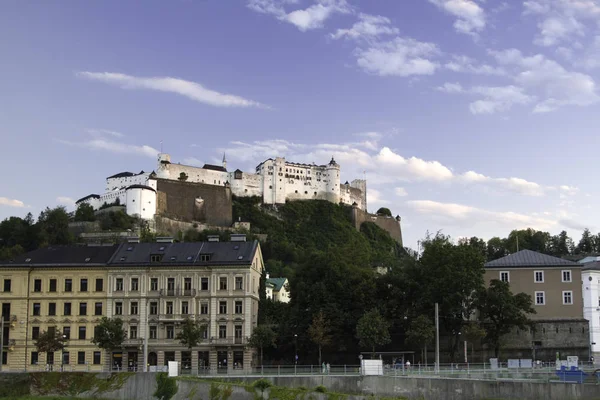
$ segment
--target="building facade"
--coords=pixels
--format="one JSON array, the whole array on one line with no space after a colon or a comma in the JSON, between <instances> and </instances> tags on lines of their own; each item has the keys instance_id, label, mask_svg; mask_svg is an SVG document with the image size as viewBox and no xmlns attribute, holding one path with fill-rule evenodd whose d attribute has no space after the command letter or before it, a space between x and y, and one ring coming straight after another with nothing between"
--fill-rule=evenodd
<instances>
[{"instance_id":1,"label":"building facade","mask_svg":"<svg viewBox=\"0 0 600 400\"><path fill-rule=\"evenodd\" d=\"M291 300L290 293L288 289L288 282L287 278L283 277L277 278L271 278L267 272L266 277L266 298L278 302L287 303Z\"/></svg>"},{"instance_id":2,"label":"building facade","mask_svg":"<svg viewBox=\"0 0 600 400\"><path fill-rule=\"evenodd\" d=\"M588 257L578 262L583 266L582 275L583 311L585 319L589 321L590 345L592 354L597 360L600 355L600 261L596 260L597 257Z\"/></svg>"},{"instance_id":3,"label":"building facade","mask_svg":"<svg viewBox=\"0 0 600 400\"><path fill-rule=\"evenodd\" d=\"M248 339L257 323L260 276L264 267L259 242L246 242L244 235L235 237L236 242L165 243L126 243L116 246L69 246L37 250L0 265L2 316L6 322L4 333L4 370L16 371L44 369L59 365L69 370L94 371L117 369L142 370L143 364L160 369L170 361L180 361L183 371L193 372L201 370L215 372L221 370L250 367L255 353L248 345ZM122 348L107 354L91 343L95 327L103 316L121 318L127 335ZM184 348L176 338L183 322L188 318L199 322L206 327L203 341L192 349ZM36 352L35 340L39 334L49 330L62 332L68 344L63 352L44 354Z\"/></svg>"},{"instance_id":4,"label":"building facade","mask_svg":"<svg viewBox=\"0 0 600 400\"><path fill-rule=\"evenodd\" d=\"M523 250L485 264L485 279L488 284L495 279L509 283L512 294L525 293L531 296L536 313L528 316L534 323L534 328L523 331L516 329L504 338L503 353L515 357L533 358L546 361L555 360L557 352L563 360L568 355L579 356L581 360L586 360L590 357L589 336L589 325L583 314L582 277L582 264L527 250Z\"/></svg>"}]
</instances>

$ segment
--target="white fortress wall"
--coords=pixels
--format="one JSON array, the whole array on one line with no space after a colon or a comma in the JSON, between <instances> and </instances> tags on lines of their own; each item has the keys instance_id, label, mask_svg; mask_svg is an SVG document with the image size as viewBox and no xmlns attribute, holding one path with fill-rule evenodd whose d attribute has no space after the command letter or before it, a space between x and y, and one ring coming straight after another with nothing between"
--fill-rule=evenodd
<instances>
[{"instance_id":1,"label":"white fortress wall","mask_svg":"<svg viewBox=\"0 0 600 400\"><path fill-rule=\"evenodd\" d=\"M150 174L145 172L136 175L130 176L116 177L114 178L110 177L106 179L106 186L105 190L108 192L121 189L121 188L136 184L144 185L148 179Z\"/></svg>"},{"instance_id":2,"label":"white fortress wall","mask_svg":"<svg viewBox=\"0 0 600 400\"><path fill-rule=\"evenodd\" d=\"M148 188L135 187L127 190L126 211L128 215L137 215L143 219L153 219L156 212L156 191Z\"/></svg>"},{"instance_id":3,"label":"white fortress wall","mask_svg":"<svg viewBox=\"0 0 600 400\"><path fill-rule=\"evenodd\" d=\"M161 165L161 173L157 174L160 178L175 180L178 180L182 173L186 174L187 178L186 182L201 183L215 185L224 185L228 178L228 173L226 172L204 169L200 167L190 166L178 164L167 164L165 165Z\"/></svg>"},{"instance_id":4,"label":"white fortress wall","mask_svg":"<svg viewBox=\"0 0 600 400\"><path fill-rule=\"evenodd\" d=\"M237 173L233 172L229 174L229 181L231 186L232 194L238 196L256 196L263 197L263 178L261 175L244 173Z\"/></svg>"}]
</instances>

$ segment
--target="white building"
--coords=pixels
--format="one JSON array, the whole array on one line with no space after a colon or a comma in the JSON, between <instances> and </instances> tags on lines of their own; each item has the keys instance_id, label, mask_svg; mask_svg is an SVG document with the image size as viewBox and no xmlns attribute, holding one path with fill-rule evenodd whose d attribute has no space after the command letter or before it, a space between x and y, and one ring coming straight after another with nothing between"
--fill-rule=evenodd
<instances>
[{"instance_id":1,"label":"white building","mask_svg":"<svg viewBox=\"0 0 600 400\"><path fill-rule=\"evenodd\" d=\"M600 257L587 257L579 262L584 264L582 271L582 290L583 296L584 318L589 321L590 343L590 347L592 354L596 359L600 354Z\"/></svg>"},{"instance_id":2,"label":"white building","mask_svg":"<svg viewBox=\"0 0 600 400\"><path fill-rule=\"evenodd\" d=\"M290 299L290 294L288 288L288 282L287 278L271 278L267 272L266 277L266 298L275 301L285 303L289 303Z\"/></svg>"},{"instance_id":3,"label":"white building","mask_svg":"<svg viewBox=\"0 0 600 400\"><path fill-rule=\"evenodd\" d=\"M175 180L222 186L229 183L233 195L241 197L257 196L262 198L263 204L283 204L288 200L325 200L335 203L354 205L363 210L367 209L366 180L357 179L350 183L340 184L340 166L333 159L326 165L291 163L280 157L265 160L256 167L255 173L247 173L238 169L228 173L225 156L221 166L206 164L202 167L198 167L171 163L169 154L161 153L158 157L158 165L155 173L147 173L143 171L139 173L123 172L106 178L105 194L92 194L78 200L75 204L87 203L98 209L104 205L118 204L126 206L126 212L130 215L137 215L144 219L152 219L156 213L157 183L155 178Z\"/></svg>"}]
</instances>

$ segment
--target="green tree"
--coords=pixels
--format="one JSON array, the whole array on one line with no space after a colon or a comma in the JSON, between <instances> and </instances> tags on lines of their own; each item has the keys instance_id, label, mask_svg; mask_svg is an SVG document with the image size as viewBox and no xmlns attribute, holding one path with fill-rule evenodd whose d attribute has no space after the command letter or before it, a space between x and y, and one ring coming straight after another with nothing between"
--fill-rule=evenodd
<instances>
[{"instance_id":1,"label":"green tree","mask_svg":"<svg viewBox=\"0 0 600 400\"><path fill-rule=\"evenodd\" d=\"M435 328L430 318L423 315L421 315L411 321L409 328L406 334L406 340L408 344L417 348L424 352L424 356L425 364L427 361L427 345L432 342L435 336Z\"/></svg>"},{"instance_id":2,"label":"green tree","mask_svg":"<svg viewBox=\"0 0 600 400\"><path fill-rule=\"evenodd\" d=\"M498 237L494 237L487 241L487 261L490 261L501 258L509 254L506 244L506 239L502 239Z\"/></svg>"},{"instance_id":3,"label":"green tree","mask_svg":"<svg viewBox=\"0 0 600 400\"><path fill-rule=\"evenodd\" d=\"M479 344L482 339L486 336L486 331L481 326L479 322L475 321L471 321L463 328L462 335L466 342L471 344L472 348L474 348L475 342ZM475 354L473 350L472 352L473 356ZM470 360L473 362L473 359Z\"/></svg>"},{"instance_id":4,"label":"green tree","mask_svg":"<svg viewBox=\"0 0 600 400\"><path fill-rule=\"evenodd\" d=\"M582 236L576 248L576 253L588 254L594 252L594 238L589 229L585 228L582 234Z\"/></svg>"},{"instance_id":5,"label":"green tree","mask_svg":"<svg viewBox=\"0 0 600 400\"><path fill-rule=\"evenodd\" d=\"M535 314L536 312L532 305L532 300L530 295L524 293L512 294L508 283L497 280L492 280L489 287L480 291L477 297L478 308L480 312L480 320L486 332L485 341L494 348L495 357L498 357L500 349L500 340L502 336L509 333L512 329L516 328L525 329L530 322L527 314Z\"/></svg>"},{"instance_id":6,"label":"green tree","mask_svg":"<svg viewBox=\"0 0 600 400\"><path fill-rule=\"evenodd\" d=\"M322 347L330 344L332 339L330 332L331 331L329 321L327 320L322 310L317 315L313 317L312 323L309 327L308 334L312 342L318 346L319 354L319 361L318 365L321 365L322 361Z\"/></svg>"},{"instance_id":7,"label":"green tree","mask_svg":"<svg viewBox=\"0 0 600 400\"><path fill-rule=\"evenodd\" d=\"M563 230L559 235L552 236L550 239L550 243L549 254L560 257L561 256L569 255L573 252L574 246L573 240L568 236L567 232Z\"/></svg>"},{"instance_id":8,"label":"green tree","mask_svg":"<svg viewBox=\"0 0 600 400\"><path fill-rule=\"evenodd\" d=\"M379 208L376 214L381 215L387 216L391 217L392 215L391 211L390 209L385 207L380 207L382 208Z\"/></svg>"},{"instance_id":9,"label":"green tree","mask_svg":"<svg viewBox=\"0 0 600 400\"><path fill-rule=\"evenodd\" d=\"M47 207L45 210L40 213L37 224L40 226L43 238L45 242L51 245L65 245L73 243L74 241L73 235L69 231L69 216L64 206L61 206L51 209Z\"/></svg>"},{"instance_id":10,"label":"green tree","mask_svg":"<svg viewBox=\"0 0 600 400\"><path fill-rule=\"evenodd\" d=\"M77 208L74 219L76 220L74 221L81 221L88 222L95 221L95 216L93 207L90 204L86 203L81 203Z\"/></svg>"},{"instance_id":11,"label":"green tree","mask_svg":"<svg viewBox=\"0 0 600 400\"><path fill-rule=\"evenodd\" d=\"M356 328L356 335L359 340L359 345L371 349L373 359L375 356L375 348L378 346L383 346L391 342L389 330L390 324L383 317L377 309L372 309L365 313L358 321Z\"/></svg>"},{"instance_id":12,"label":"green tree","mask_svg":"<svg viewBox=\"0 0 600 400\"><path fill-rule=\"evenodd\" d=\"M126 338L126 332L123 327L123 321L119 318L112 318L102 317L99 324L94 329L94 336L91 340L92 343L104 350L109 354L114 350L122 347L123 342ZM144 362L148 362L145 359Z\"/></svg>"},{"instance_id":13,"label":"green tree","mask_svg":"<svg viewBox=\"0 0 600 400\"><path fill-rule=\"evenodd\" d=\"M55 352L64 349L66 344L66 340L61 333L55 330L43 331L34 342L38 352Z\"/></svg>"},{"instance_id":14,"label":"green tree","mask_svg":"<svg viewBox=\"0 0 600 400\"><path fill-rule=\"evenodd\" d=\"M254 348L260 350L260 354L261 366L263 363L263 349L266 347L276 347L276 343L277 335L270 326L264 325L259 325L255 327L249 340L249 345Z\"/></svg>"},{"instance_id":15,"label":"green tree","mask_svg":"<svg viewBox=\"0 0 600 400\"><path fill-rule=\"evenodd\" d=\"M175 339L179 340L181 344L187 347L191 350L192 348L197 346L202 341L204 334L206 330L206 326L201 324L199 321L195 321L189 318L186 318L183 323L181 327L181 331L176 335Z\"/></svg>"}]
</instances>

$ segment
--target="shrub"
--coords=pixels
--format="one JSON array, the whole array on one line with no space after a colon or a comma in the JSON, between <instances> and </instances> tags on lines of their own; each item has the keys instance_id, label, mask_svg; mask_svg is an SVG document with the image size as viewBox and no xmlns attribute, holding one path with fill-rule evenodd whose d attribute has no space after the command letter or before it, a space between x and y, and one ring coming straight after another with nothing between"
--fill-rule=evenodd
<instances>
[{"instance_id":1,"label":"shrub","mask_svg":"<svg viewBox=\"0 0 600 400\"><path fill-rule=\"evenodd\" d=\"M325 387L326 386L320 385L316 387L315 387L314 391L317 392L321 393L325 393L327 392L327 388Z\"/></svg>"}]
</instances>

